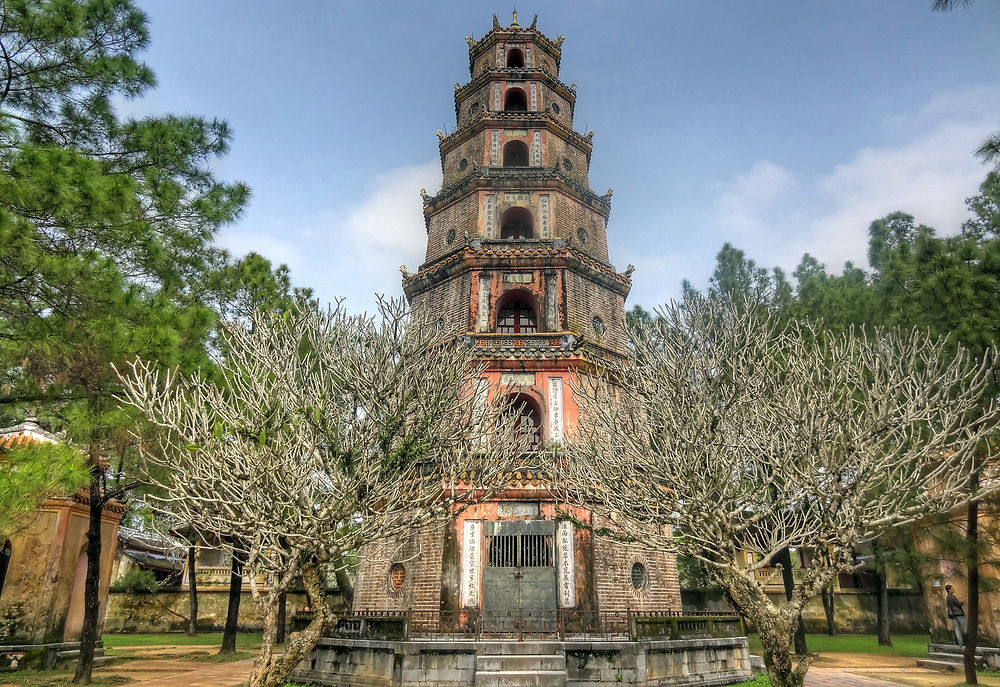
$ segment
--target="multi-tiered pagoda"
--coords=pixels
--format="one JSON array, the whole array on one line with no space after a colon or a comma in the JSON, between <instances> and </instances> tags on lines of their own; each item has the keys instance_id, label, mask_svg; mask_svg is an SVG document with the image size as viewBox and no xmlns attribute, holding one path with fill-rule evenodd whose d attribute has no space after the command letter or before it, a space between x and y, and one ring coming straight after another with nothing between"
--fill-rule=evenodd
<instances>
[{"instance_id":1,"label":"multi-tiered pagoda","mask_svg":"<svg viewBox=\"0 0 1000 687\"><path fill-rule=\"evenodd\" d=\"M588 186L593 134L582 135L573 129L576 89L560 80L562 37L551 41L534 26L520 27L515 16L510 27L498 24L479 41L468 37L470 80L454 89L457 128L449 135L438 134L444 186L436 195L423 197L427 239L426 260L416 274L404 274L403 289L414 308L439 314L438 326L466 340L488 362L487 379L517 399L524 430L532 434L535 448L559 443L577 424L578 411L569 382L575 369L625 355L625 301L630 288L631 269L621 274L609 263L607 236L611 191L599 196ZM680 599L673 556L594 537L557 513L555 498L547 492L544 467L529 462L500 499L467 509L454 524L416 536L406 546L366 557L359 572L355 609L466 612L482 618L483 629L510 630L555 628L558 609L577 609L582 612L680 609ZM600 526L589 510L573 513L577 521Z\"/></svg>"}]
</instances>

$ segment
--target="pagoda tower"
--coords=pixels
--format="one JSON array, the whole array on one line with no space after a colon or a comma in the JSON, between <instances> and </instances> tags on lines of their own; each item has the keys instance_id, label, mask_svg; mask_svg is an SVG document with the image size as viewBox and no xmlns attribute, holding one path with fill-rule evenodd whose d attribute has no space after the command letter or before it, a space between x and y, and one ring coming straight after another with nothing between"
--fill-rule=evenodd
<instances>
[{"instance_id":1,"label":"pagoda tower","mask_svg":"<svg viewBox=\"0 0 1000 687\"><path fill-rule=\"evenodd\" d=\"M562 36L552 41L531 25L519 26L516 15L506 28L494 18L493 29L478 41L467 36L470 80L454 89L457 128L449 135L438 132L444 187L434 196L423 194L427 238L426 259L415 274L404 272L403 289L413 309L437 314L439 327L473 346L487 365L484 377L520 403L522 423L537 448L556 446L576 427L579 412L569 383L574 370L626 356L625 301L630 289L632 267L620 274L609 262L607 231L612 191L598 195L588 185L593 132L582 135L572 128L577 89L560 80ZM434 616L481 617L483 631L547 631L562 610L578 611L580 616L638 611L679 611L681 607L675 562L668 554L601 538L572 521L602 527L597 515L580 508L567 519L546 487L546 472L528 459L500 498L468 508L457 520L361 556L354 609L376 611L404 610Z\"/></svg>"}]
</instances>

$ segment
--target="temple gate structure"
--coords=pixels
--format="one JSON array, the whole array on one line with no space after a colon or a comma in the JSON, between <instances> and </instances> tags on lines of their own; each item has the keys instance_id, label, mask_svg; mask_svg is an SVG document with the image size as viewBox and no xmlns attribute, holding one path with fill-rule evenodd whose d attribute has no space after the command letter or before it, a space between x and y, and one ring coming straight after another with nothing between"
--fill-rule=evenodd
<instances>
[{"instance_id":1,"label":"temple gate structure","mask_svg":"<svg viewBox=\"0 0 1000 687\"><path fill-rule=\"evenodd\" d=\"M588 509L565 506L550 492L548 467L533 450L498 497L467 507L456 519L361 551L352 611L302 665L295 676L324 684L581 685L608 680L641 684L698 684L736 682L749 677L749 659L738 618L707 617L694 621L694 639L686 639L675 559L668 553L595 535L606 523ZM625 302L631 286L632 267L619 273L609 261L607 233L612 191L598 195L589 185L593 132L582 135L573 129L576 89L560 80L563 36L551 41L532 24L520 27L516 13L509 27L498 23L480 40L467 37L470 81L454 88L457 128L449 135L438 132L444 186L436 195L423 194L427 244L425 261L413 275L403 269L403 289L413 309L437 314L437 326L471 346L485 363L484 386L512 396L520 409L519 420L534 449L557 448L576 427L579 413L570 380L576 370L592 368L626 356ZM593 654L596 639L609 644Z\"/></svg>"}]
</instances>

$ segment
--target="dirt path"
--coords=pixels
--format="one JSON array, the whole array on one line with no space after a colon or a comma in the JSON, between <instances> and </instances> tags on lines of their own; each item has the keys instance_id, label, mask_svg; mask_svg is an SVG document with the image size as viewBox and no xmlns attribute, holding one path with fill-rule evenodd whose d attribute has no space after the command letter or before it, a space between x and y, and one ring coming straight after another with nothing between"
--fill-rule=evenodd
<instances>
[{"instance_id":1,"label":"dirt path","mask_svg":"<svg viewBox=\"0 0 1000 687\"><path fill-rule=\"evenodd\" d=\"M251 659L222 663L200 662L183 659L186 655L211 655L218 651L218 646L181 646L163 645L160 646L118 648L114 653L128 659L115 665L95 670L95 675L121 675L144 687L176 687L180 685L187 687L238 687L247 681L252 663Z\"/></svg>"}]
</instances>

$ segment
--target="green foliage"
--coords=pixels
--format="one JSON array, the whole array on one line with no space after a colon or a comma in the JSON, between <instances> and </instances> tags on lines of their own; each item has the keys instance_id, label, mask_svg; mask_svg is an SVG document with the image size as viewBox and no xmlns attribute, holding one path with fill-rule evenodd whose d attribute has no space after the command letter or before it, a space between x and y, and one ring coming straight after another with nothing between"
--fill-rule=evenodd
<instances>
[{"instance_id":1,"label":"green foliage","mask_svg":"<svg viewBox=\"0 0 1000 687\"><path fill-rule=\"evenodd\" d=\"M23 514L34 510L46 496L55 496L69 493L85 484L89 475L83 456L78 449L63 443L37 443L19 447L0 453L0 537L5 538L21 524Z\"/></svg>"},{"instance_id":2,"label":"green foliage","mask_svg":"<svg viewBox=\"0 0 1000 687\"><path fill-rule=\"evenodd\" d=\"M134 569L128 572L114 581L111 586L111 590L116 592L135 593L154 593L158 588L158 583L153 572L149 570Z\"/></svg>"}]
</instances>

